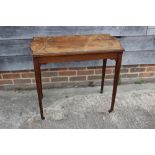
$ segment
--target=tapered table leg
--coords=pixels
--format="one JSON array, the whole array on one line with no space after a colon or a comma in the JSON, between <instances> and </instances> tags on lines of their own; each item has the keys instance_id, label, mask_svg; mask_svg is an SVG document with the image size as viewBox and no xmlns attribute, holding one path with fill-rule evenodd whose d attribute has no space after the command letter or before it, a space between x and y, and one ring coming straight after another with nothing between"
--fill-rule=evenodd
<instances>
[{"instance_id":1,"label":"tapered table leg","mask_svg":"<svg viewBox=\"0 0 155 155\"><path fill-rule=\"evenodd\" d=\"M101 89L100 93L103 93L104 82L105 76L106 67L107 59L103 59L102 73L101 85Z\"/></svg>"},{"instance_id":2,"label":"tapered table leg","mask_svg":"<svg viewBox=\"0 0 155 155\"><path fill-rule=\"evenodd\" d=\"M119 54L118 58L116 60L115 71L114 80L113 89L112 98L111 107L109 111L110 112L112 112L114 109L115 100L117 91L118 81L119 83L119 78L120 70L121 66L122 54Z\"/></svg>"},{"instance_id":3,"label":"tapered table leg","mask_svg":"<svg viewBox=\"0 0 155 155\"><path fill-rule=\"evenodd\" d=\"M41 78L41 74L40 65L35 57L34 59L33 57L34 65L35 77L36 81L36 85L38 97L40 111L41 119L44 120L45 118L43 114L42 99L43 95L42 97L42 89Z\"/></svg>"},{"instance_id":4,"label":"tapered table leg","mask_svg":"<svg viewBox=\"0 0 155 155\"><path fill-rule=\"evenodd\" d=\"M40 81L41 91L41 96L43 100L43 95L42 86L42 82L41 73L41 69L40 71L41 66L39 65L40 74L39 79L40 77Z\"/></svg>"}]
</instances>

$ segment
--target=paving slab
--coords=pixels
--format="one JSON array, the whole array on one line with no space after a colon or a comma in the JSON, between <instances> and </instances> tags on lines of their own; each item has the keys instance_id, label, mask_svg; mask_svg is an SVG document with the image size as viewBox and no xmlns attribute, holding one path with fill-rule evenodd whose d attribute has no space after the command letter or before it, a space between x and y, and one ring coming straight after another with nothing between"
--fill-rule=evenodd
<instances>
[{"instance_id":1,"label":"paving slab","mask_svg":"<svg viewBox=\"0 0 155 155\"><path fill-rule=\"evenodd\" d=\"M103 94L99 94L100 87L71 88L47 89L44 90L44 96L43 103L46 120L42 121L39 114L36 90L21 90L15 91L11 90L7 91L0 91L0 128L27 128L25 129L32 128L36 129L40 128L43 129L47 128L52 129L138 129L150 129L155 128L155 83L148 83L146 84L139 84L119 85L118 90L115 107L115 111L109 114L108 110L110 107L112 91L112 86L106 86Z\"/></svg>"}]
</instances>

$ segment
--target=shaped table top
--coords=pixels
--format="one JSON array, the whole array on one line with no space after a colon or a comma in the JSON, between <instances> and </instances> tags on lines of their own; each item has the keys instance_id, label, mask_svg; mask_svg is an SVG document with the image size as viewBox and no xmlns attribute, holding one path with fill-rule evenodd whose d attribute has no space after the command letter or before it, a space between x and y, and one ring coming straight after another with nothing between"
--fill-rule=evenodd
<instances>
[{"instance_id":1,"label":"shaped table top","mask_svg":"<svg viewBox=\"0 0 155 155\"><path fill-rule=\"evenodd\" d=\"M87 53L95 53L114 52L123 52L124 50L119 41L119 40L112 36L108 34L100 34L96 35L79 35L65 36L61 36L41 37L34 37L31 43L31 48L33 57L34 56L46 56L65 55L85 54Z\"/></svg>"}]
</instances>

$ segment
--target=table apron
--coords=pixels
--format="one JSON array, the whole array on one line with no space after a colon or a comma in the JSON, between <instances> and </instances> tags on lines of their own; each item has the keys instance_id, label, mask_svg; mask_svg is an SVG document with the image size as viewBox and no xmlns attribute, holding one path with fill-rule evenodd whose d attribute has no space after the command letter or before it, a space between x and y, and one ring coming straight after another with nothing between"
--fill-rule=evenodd
<instances>
[{"instance_id":1,"label":"table apron","mask_svg":"<svg viewBox=\"0 0 155 155\"><path fill-rule=\"evenodd\" d=\"M116 53L101 53L89 54L85 54L71 55L55 56L45 56L35 57L33 58L37 59L38 63L41 64L45 64L55 62L60 62L75 61L93 60L102 59L114 59L116 60L122 52L118 52Z\"/></svg>"}]
</instances>

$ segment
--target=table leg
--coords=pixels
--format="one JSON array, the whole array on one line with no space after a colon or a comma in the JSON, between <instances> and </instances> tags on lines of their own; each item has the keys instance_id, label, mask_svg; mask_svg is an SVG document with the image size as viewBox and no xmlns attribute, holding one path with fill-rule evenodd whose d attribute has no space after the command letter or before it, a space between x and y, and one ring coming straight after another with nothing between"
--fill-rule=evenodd
<instances>
[{"instance_id":1,"label":"table leg","mask_svg":"<svg viewBox=\"0 0 155 155\"><path fill-rule=\"evenodd\" d=\"M104 82L105 76L106 67L107 59L103 59L102 73L101 87L101 89L100 93L103 93Z\"/></svg>"},{"instance_id":2,"label":"table leg","mask_svg":"<svg viewBox=\"0 0 155 155\"><path fill-rule=\"evenodd\" d=\"M37 59L35 58L33 58L34 64L35 77L36 81L36 85L38 97L40 111L41 119L44 120L45 118L43 114L42 99L43 95L42 97L42 88L41 79L41 75L40 64L39 64Z\"/></svg>"},{"instance_id":3,"label":"table leg","mask_svg":"<svg viewBox=\"0 0 155 155\"><path fill-rule=\"evenodd\" d=\"M40 82L41 92L41 96L43 100L43 95L42 84L41 71L40 67L42 66L39 66L40 74L39 79L40 77Z\"/></svg>"},{"instance_id":4,"label":"table leg","mask_svg":"<svg viewBox=\"0 0 155 155\"><path fill-rule=\"evenodd\" d=\"M119 54L118 58L116 60L115 71L114 80L113 89L112 98L111 107L109 111L110 112L112 112L114 109L115 100L117 91L117 87L119 79L120 70L121 66L122 54Z\"/></svg>"}]
</instances>

